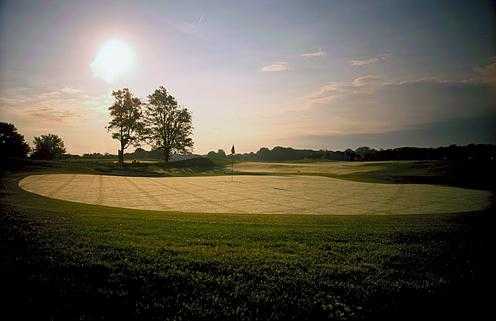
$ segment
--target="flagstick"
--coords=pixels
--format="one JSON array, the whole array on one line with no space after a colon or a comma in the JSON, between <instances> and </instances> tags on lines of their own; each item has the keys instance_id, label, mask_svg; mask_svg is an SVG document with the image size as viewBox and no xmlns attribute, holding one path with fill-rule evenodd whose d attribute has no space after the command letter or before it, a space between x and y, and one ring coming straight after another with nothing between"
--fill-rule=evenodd
<instances>
[{"instance_id":1,"label":"flagstick","mask_svg":"<svg viewBox=\"0 0 496 321\"><path fill-rule=\"evenodd\" d=\"M232 169L232 181L233 183L234 169L234 159L235 151L234 144L231 149L231 153Z\"/></svg>"}]
</instances>

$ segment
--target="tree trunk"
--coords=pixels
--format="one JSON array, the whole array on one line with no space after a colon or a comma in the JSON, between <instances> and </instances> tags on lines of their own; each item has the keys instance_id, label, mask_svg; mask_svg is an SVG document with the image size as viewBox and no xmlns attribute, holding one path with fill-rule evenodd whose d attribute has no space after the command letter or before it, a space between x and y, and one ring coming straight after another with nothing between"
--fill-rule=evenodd
<instances>
[{"instance_id":1,"label":"tree trunk","mask_svg":"<svg viewBox=\"0 0 496 321\"><path fill-rule=\"evenodd\" d=\"M167 164L169 162L170 158L170 150L164 149L164 160Z\"/></svg>"},{"instance_id":2,"label":"tree trunk","mask_svg":"<svg viewBox=\"0 0 496 321\"><path fill-rule=\"evenodd\" d=\"M119 164L122 168L124 164L124 154L123 150L119 150L118 153L118 158Z\"/></svg>"},{"instance_id":3,"label":"tree trunk","mask_svg":"<svg viewBox=\"0 0 496 321\"><path fill-rule=\"evenodd\" d=\"M121 149L119 151L119 163L122 168L124 165L124 146L122 142L121 143Z\"/></svg>"}]
</instances>

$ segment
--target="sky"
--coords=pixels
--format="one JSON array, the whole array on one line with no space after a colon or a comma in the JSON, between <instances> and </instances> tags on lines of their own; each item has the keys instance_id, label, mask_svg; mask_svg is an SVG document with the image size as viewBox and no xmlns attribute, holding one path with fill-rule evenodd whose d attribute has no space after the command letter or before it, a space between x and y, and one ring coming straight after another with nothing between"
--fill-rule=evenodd
<instances>
[{"instance_id":1,"label":"sky","mask_svg":"<svg viewBox=\"0 0 496 321\"><path fill-rule=\"evenodd\" d=\"M118 145L105 128L109 118L108 108L112 103L111 91L126 87L143 100L159 86L164 85L193 115L195 153L201 154L221 148L228 151L233 143L238 152L257 151L260 147L287 146L302 148L341 150L365 145L380 148L496 142L496 60L495 9L489 1L400 1L396 0L360 1L69 1L0 1L0 121L13 123L28 141L41 134L53 133L62 136L69 153L78 154L97 152L117 153Z\"/></svg>"}]
</instances>

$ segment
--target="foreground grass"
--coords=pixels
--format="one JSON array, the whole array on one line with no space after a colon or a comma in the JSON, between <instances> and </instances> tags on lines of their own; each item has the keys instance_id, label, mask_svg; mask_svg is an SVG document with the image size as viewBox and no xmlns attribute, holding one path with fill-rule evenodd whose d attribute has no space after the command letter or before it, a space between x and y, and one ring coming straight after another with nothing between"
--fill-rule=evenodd
<instances>
[{"instance_id":1,"label":"foreground grass","mask_svg":"<svg viewBox=\"0 0 496 321\"><path fill-rule=\"evenodd\" d=\"M93 320L97 319L180 320L312 320L382 318L387 319L399 318L467 316L477 317L486 302L482 294L487 277L486 256L492 252L488 234L493 221L488 212L444 215L374 216L344 216L189 214L130 210L87 205L49 199L22 191L16 185L22 174L10 174L2 180L0 226L1 262L1 280L4 292L9 294L9 300L4 303L21 319L26 316L40 320Z\"/></svg>"}]
</instances>

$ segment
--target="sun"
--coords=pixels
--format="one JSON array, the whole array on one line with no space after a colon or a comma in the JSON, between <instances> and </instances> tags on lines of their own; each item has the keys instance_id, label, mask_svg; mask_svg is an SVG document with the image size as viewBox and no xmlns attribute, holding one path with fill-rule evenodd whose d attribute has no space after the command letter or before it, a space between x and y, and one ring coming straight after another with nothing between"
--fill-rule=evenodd
<instances>
[{"instance_id":1,"label":"sun","mask_svg":"<svg viewBox=\"0 0 496 321\"><path fill-rule=\"evenodd\" d=\"M120 40L112 39L104 43L97 53L90 66L94 76L100 78L109 83L112 83L133 69L135 64L135 54L132 48L126 43Z\"/></svg>"}]
</instances>

